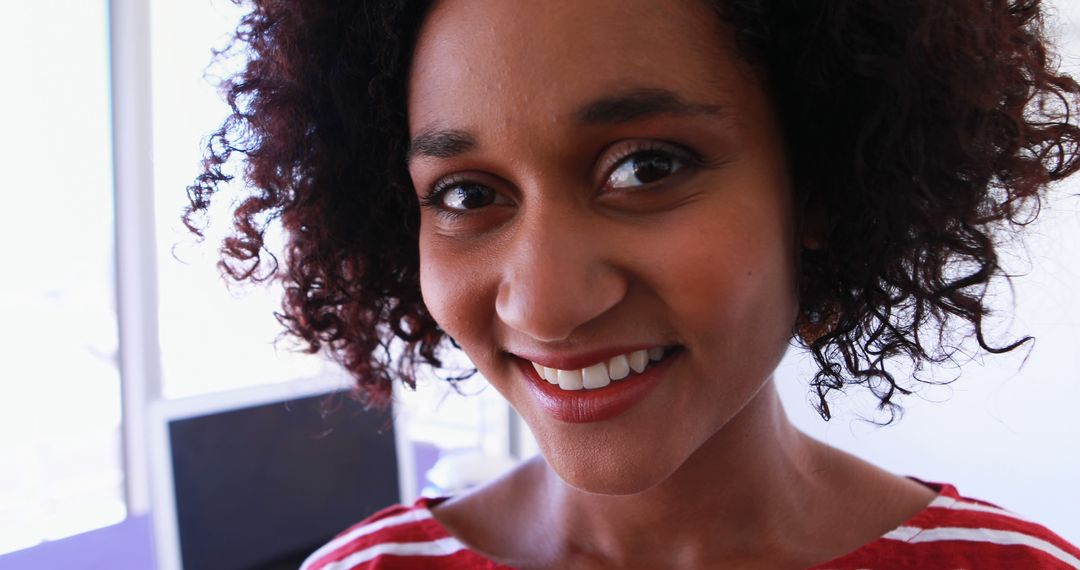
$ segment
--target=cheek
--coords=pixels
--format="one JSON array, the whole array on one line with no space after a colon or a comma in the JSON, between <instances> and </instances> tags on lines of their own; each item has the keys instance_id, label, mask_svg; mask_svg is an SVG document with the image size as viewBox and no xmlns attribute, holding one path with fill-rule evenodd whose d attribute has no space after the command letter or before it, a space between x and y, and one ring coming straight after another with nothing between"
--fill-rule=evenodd
<instances>
[{"instance_id":1,"label":"cheek","mask_svg":"<svg viewBox=\"0 0 1080 570\"><path fill-rule=\"evenodd\" d=\"M478 352L477 347L486 342L490 334L490 322L494 300L485 284L489 279L486 269L491 267L491 263L484 263L482 256L463 248L422 229L419 242L420 258L420 282L422 296L426 306L434 319L445 332L462 346L463 350L477 363Z\"/></svg>"},{"instance_id":2,"label":"cheek","mask_svg":"<svg viewBox=\"0 0 1080 570\"><path fill-rule=\"evenodd\" d=\"M427 308L440 327L456 340L460 339L462 330L467 328L469 309L467 305L468 297L465 293L465 281L460 278L460 273L454 269L458 264L451 253L435 239L422 232L419 244L420 254L420 281L422 297Z\"/></svg>"},{"instance_id":3,"label":"cheek","mask_svg":"<svg viewBox=\"0 0 1080 570\"><path fill-rule=\"evenodd\" d=\"M796 298L793 267L794 261L787 247L770 247L766 244L741 242L738 246L727 248L719 254L714 250L708 251L700 244L699 263L684 263L670 273L683 276L670 284L674 290L668 298L681 305L680 312L691 316L698 315L706 322L717 321L748 325L768 322L781 323L793 318Z\"/></svg>"},{"instance_id":4,"label":"cheek","mask_svg":"<svg viewBox=\"0 0 1080 570\"><path fill-rule=\"evenodd\" d=\"M678 225L692 230L683 230L670 236L662 246L664 251L680 253L654 256L659 266L659 296L666 301L688 332L692 332L703 349L747 361L770 362L785 351L797 310L794 243L788 217L782 204L762 204L757 207L719 208Z\"/></svg>"}]
</instances>

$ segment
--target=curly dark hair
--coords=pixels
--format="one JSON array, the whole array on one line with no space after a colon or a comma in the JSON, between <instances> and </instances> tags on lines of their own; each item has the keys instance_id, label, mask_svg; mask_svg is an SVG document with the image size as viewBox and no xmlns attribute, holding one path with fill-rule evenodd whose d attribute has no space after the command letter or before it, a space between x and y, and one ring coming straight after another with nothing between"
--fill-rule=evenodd
<instances>
[{"instance_id":1,"label":"curly dark hair","mask_svg":"<svg viewBox=\"0 0 1080 570\"><path fill-rule=\"evenodd\" d=\"M812 382L823 418L830 418L826 394L852 384L868 386L886 410L894 411L896 393L910 393L885 367L887 359L906 356L916 367L952 358L948 336L963 331L991 354L1013 350L1030 338L995 347L984 336L987 285L1003 275L997 257L1001 239L1034 218L1048 185L1077 171L1080 130L1071 114L1080 86L1057 69L1045 34L1044 10L1039 0L711 0L717 14L735 34L737 49L770 92L781 122L799 201L825 218L825 247L803 252L799 269L800 323L817 323L820 334L793 334L819 364ZM244 52L247 65L221 85L232 113L208 141L202 172L190 188L185 223L201 237L212 197L232 179L227 168L235 153L241 153L246 196L233 209L233 230L222 246L222 270L235 281L279 278L286 286L280 322L312 352L326 350L357 379L357 391L373 404L386 403L395 377L414 387L418 364L442 367L441 350L453 344L430 315L420 295L417 239L419 208L407 169L406 88L413 45L431 2L412 0L254 0L229 49ZM277 219L288 236L283 268L264 246L265 231ZM403 342L402 354L390 358L395 338Z\"/></svg>"}]
</instances>

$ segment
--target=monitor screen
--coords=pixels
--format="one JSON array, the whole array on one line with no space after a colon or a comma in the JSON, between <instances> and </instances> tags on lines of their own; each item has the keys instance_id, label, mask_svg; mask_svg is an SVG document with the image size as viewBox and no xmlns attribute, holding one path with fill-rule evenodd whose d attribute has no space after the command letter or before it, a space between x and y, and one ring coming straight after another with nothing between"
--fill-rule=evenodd
<instances>
[{"instance_id":1,"label":"monitor screen","mask_svg":"<svg viewBox=\"0 0 1080 570\"><path fill-rule=\"evenodd\" d=\"M396 449L390 413L365 412L359 404L340 394L326 394L168 421L167 432L172 460L172 472L180 555L184 568L204 570L297 568L302 560L333 536L376 511L400 500Z\"/></svg>"}]
</instances>

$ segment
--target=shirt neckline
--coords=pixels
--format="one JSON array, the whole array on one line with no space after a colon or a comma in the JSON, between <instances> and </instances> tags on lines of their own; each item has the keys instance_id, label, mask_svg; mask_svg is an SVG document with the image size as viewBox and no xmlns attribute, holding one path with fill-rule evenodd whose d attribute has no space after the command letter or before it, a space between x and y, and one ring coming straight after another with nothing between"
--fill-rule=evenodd
<instances>
[{"instance_id":1,"label":"shirt neckline","mask_svg":"<svg viewBox=\"0 0 1080 570\"><path fill-rule=\"evenodd\" d=\"M920 511L891 530L869 542L847 553L814 566L814 568L825 566L835 563L851 556L855 556L864 550L875 547L892 533L903 527L919 527L924 525L927 519L934 517L933 508L943 501L956 501L959 497L959 493L953 485L945 483L929 482L907 475L906 478L923 486L935 492L935 497ZM439 497L420 497L413 503L413 508L425 510L431 515L431 520L443 534L461 542L431 513L431 509L453 497L451 496L441 496ZM473 550L462 542L463 549L479 561L493 568L511 568L494 561Z\"/></svg>"}]
</instances>

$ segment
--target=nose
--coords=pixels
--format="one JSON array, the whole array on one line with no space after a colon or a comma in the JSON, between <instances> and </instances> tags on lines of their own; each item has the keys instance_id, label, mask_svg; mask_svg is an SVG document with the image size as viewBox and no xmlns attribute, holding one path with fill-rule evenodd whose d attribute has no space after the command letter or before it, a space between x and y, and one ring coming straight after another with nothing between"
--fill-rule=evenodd
<instances>
[{"instance_id":1,"label":"nose","mask_svg":"<svg viewBox=\"0 0 1080 570\"><path fill-rule=\"evenodd\" d=\"M628 289L628 279L617 263L618 258L625 255L611 237L604 235L603 224L598 222L595 215L568 207L552 208L521 219L511 237L496 298L496 312L501 321L510 327L538 341L551 342L566 340L580 327L608 311L624 298Z\"/></svg>"}]
</instances>

